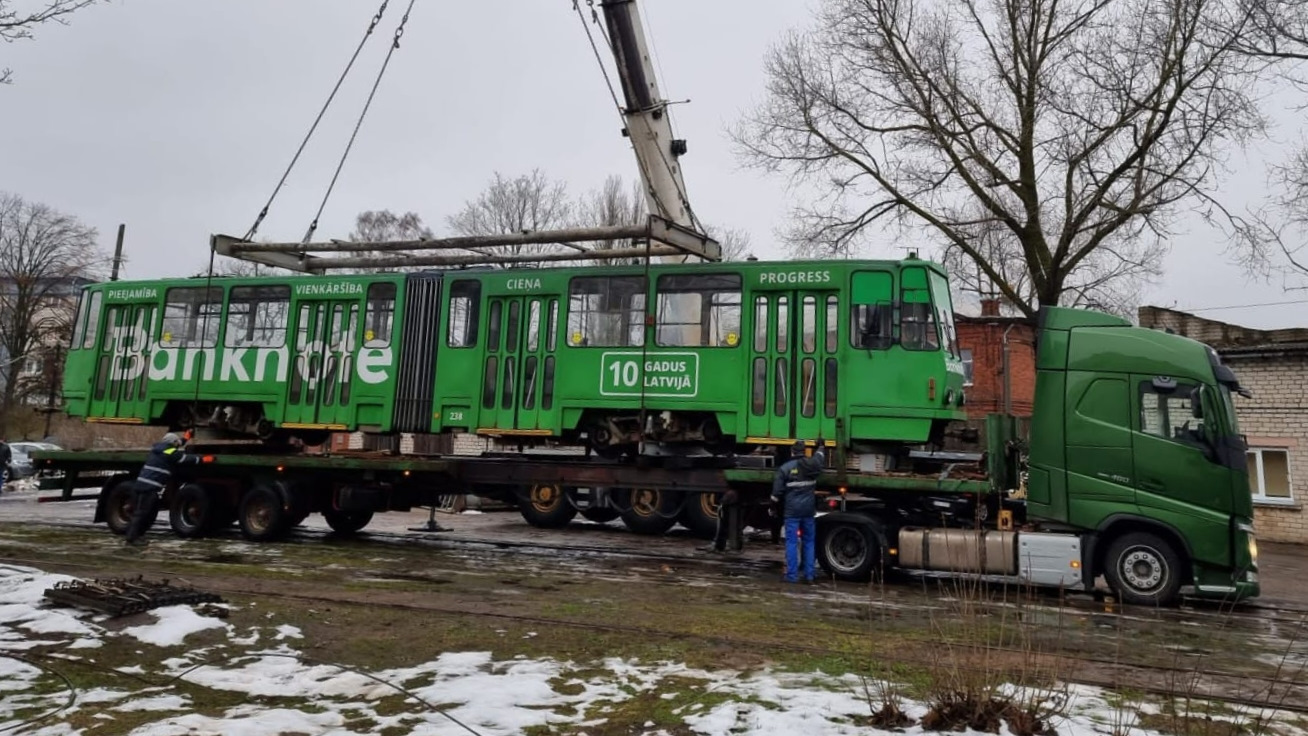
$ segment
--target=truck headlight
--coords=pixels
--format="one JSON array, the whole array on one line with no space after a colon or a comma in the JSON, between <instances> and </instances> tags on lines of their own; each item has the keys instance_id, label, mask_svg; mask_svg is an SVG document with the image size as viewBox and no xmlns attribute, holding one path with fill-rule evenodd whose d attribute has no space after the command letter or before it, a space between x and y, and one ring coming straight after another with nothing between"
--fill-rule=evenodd
<instances>
[{"instance_id":1,"label":"truck headlight","mask_svg":"<svg viewBox=\"0 0 1308 736\"><path fill-rule=\"evenodd\" d=\"M1251 534L1248 535L1248 546L1251 563L1255 565L1257 564L1258 556L1258 551L1255 537Z\"/></svg>"}]
</instances>

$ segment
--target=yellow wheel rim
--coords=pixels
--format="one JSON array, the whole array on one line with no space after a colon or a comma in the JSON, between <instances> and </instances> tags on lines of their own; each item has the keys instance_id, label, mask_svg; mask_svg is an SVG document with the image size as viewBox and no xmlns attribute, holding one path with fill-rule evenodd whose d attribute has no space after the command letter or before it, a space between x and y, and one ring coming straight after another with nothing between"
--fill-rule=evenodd
<instances>
[{"instance_id":1,"label":"yellow wheel rim","mask_svg":"<svg viewBox=\"0 0 1308 736\"><path fill-rule=\"evenodd\" d=\"M538 485L533 487L530 496L530 503L535 510L542 513L548 513L557 509L563 500L563 494L557 486L549 485Z\"/></svg>"},{"instance_id":2,"label":"yellow wheel rim","mask_svg":"<svg viewBox=\"0 0 1308 736\"><path fill-rule=\"evenodd\" d=\"M699 497L699 501L702 512L706 517L716 519L719 515L719 494L713 493L701 493Z\"/></svg>"},{"instance_id":3,"label":"yellow wheel rim","mask_svg":"<svg viewBox=\"0 0 1308 736\"><path fill-rule=\"evenodd\" d=\"M631 497L631 507L633 512L639 516L644 517L649 517L654 516L658 513L658 509L661 504L661 491L650 489L639 489L632 492Z\"/></svg>"}]
</instances>

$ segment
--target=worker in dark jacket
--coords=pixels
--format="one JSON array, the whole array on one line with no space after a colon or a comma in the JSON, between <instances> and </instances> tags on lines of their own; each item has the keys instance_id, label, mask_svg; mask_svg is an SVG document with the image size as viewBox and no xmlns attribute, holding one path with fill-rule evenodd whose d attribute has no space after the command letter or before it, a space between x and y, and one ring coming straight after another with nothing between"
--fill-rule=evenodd
<instances>
[{"instance_id":1,"label":"worker in dark jacket","mask_svg":"<svg viewBox=\"0 0 1308 736\"><path fill-rule=\"evenodd\" d=\"M143 537L154 514L157 503L165 488L171 483L173 466L201 462L200 457L183 453L184 439L180 435L170 432L151 448L149 455L134 484L134 506L132 518L126 533L125 544L135 546L145 546Z\"/></svg>"},{"instance_id":2,"label":"worker in dark jacket","mask_svg":"<svg viewBox=\"0 0 1308 736\"><path fill-rule=\"evenodd\" d=\"M813 454L806 457L805 444L801 441L796 442L792 449L792 458L779 467L775 475L772 496L783 507L786 547L786 582L798 582L801 572L804 582L812 582L815 577L815 548L816 482L825 466L825 443L820 437ZM802 540L803 549L801 570L799 546Z\"/></svg>"}]
</instances>

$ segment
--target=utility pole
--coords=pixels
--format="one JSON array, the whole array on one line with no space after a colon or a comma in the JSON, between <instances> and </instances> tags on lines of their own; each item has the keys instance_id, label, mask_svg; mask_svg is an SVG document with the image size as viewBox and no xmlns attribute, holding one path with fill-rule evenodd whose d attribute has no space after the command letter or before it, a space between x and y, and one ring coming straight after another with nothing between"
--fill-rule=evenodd
<instances>
[{"instance_id":1,"label":"utility pole","mask_svg":"<svg viewBox=\"0 0 1308 736\"><path fill-rule=\"evenodd\" d=\"M62 345L57 344L54 348L53 359L51 360L47 352L47 360L46 375L49 382L46 412L45 428L42 437L43 441L50 436L52 417L55 412L55 401L62 371Z\"/></svg>"},{"instance_id":2,"label":"utility pole","mask_svg":"<svg viewBox=\"0 0 1308 736\"><path fill-rule=\"evenodd\" d=\"M122 254L124 242L125 230L125 223L119 225L117 233L116 246L111 268L110 281L117 281L122 261Z\"/></svg>"}]
</instances>

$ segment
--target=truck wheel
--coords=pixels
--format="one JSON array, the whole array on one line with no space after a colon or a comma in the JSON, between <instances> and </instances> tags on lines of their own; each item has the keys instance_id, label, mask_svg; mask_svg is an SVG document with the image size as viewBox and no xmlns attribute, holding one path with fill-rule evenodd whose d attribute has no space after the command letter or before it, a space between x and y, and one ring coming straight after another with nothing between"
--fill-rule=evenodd
<instances>
[{"instance_id":1,"label":"truck wheel","mask_svg":"<svg viewBox=\"0 0 1308 736\"><path fill-rule=\"evenodd\" d=\"M134 480L127 478L123 478L109 487L106 493L104 507L104 517L111 532L118 535L125 535L130 524L135 505L133 488Z\"/></svg>"},{"instance_id":2,"label":"truck wheel","mask_svg":"<svg viewBox=\"0 0 1308 736\"><path fill-rule=\"evenodd\" d=\"M1104 573L1110 587L1128 604L1161 606L1168 605L1174 601L1181 586L1182 563L1180 557L1171 544L1154 534L1143 532L1132 532L1115 539L1109 547L1104 561L1105 567Z\"/></svg>"},{"instance_id":3,"label":"truck wheel","mask_svg":"<svg viewBox=\"0 0 1308 736\"><path fill-rule=\"evenodd\" d=\"M288 529L287 524L290 520L284 507L281 495L277 490L269 486L260 484L250 489L241 500L238 512L238 521L242 535L248 540L258 542L275 540L283 535Z\"/></svg>"},{"instance_id":4,"label":"truck wheel","mask_svg":"<svg viewBox=\"0 0 1308 736\"><path fill-rule=\"evenodd\" d=\"M625 508L620 514L625 525L635 533L648 535L659 535L664 533L677 523L679 498L666 491L651 489L635 489L619 492L618 505Z\"/></svg>"},{"instance_id":5,"label":"truck wheel","mask_svg":"<svg viewBox=\"0 0 1308 736\"><path fill-rule=\"evenodd\" d=\"M174 532L182 538L197 538L208 534L215 526L218 509L218 505L204 487L196 483L186 483L173 495L169 512L170 524Z\"/></svg>"},{"instance_id":6,"label":"truck wheel","mask_svg":"<svg viewBox=\"0 0 1308 736\"><path fill-rule=\"evenodd\" d=\"M678 520L693 536L703 539L711 539L716 536L718 523L720 494L712 493L698 493L688 495Z\"/></svg>"},{"instance_id":7,"label":"truck wheel","mask_svg":"<svg viewBox=\"0 0 1308 736\"><path fill-rule=\"evenodd\" d=\"M540 528L560 528L566 526L577 515L577 510L567 499L562 489L557 486L544 484L533 486L529 491L519 492L518 503L520 512L526 521L533 526Z\"/></svg>"},{"instance_id":8,"label":"truck wheel","mask_svg":"<svg viewBox=\"0 0 1308 736\"><path fill-rule=\"evenodd\" d=\"M322 512L324 519L333 532L342 535L352 535L366 527L373 517L373 511L344 511L333 509L327 509Z\"/></svg>"},{"instance_id":9,"label":"truck wheel","mask_svg":"<svg viewBox=\"0 0 1308 736\"><path fill-rule=\"evenodd\" d=\"M859 524L837 523L825 529L820 529L816 543L816 555L823 569L838 579L850 581L861 581L869 579L876 571L880 564L881 556L880 546L871 529Z\"/></svg>"}]
</instances>

